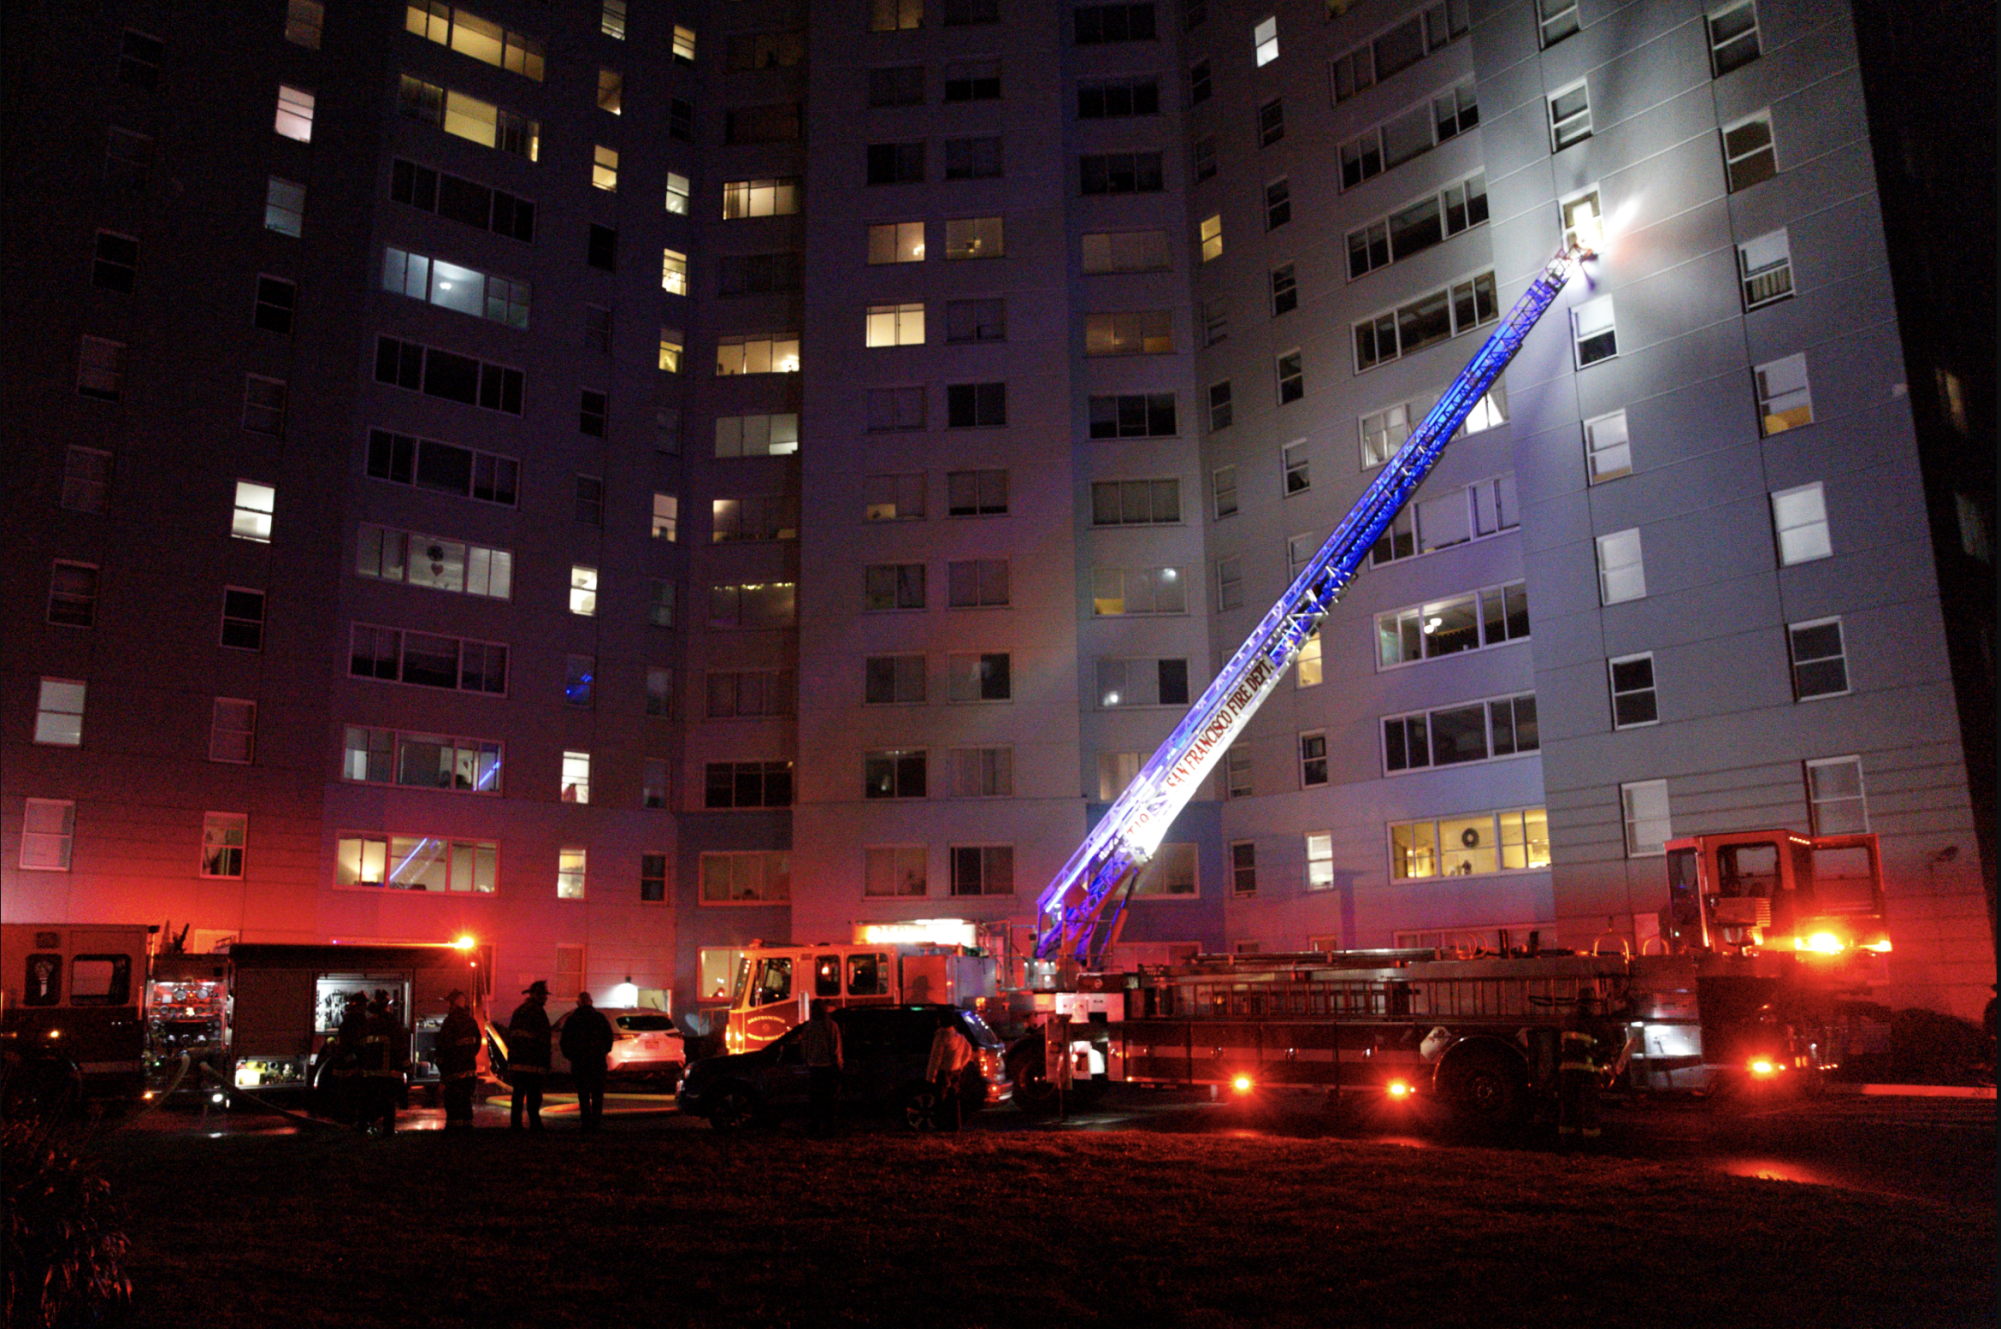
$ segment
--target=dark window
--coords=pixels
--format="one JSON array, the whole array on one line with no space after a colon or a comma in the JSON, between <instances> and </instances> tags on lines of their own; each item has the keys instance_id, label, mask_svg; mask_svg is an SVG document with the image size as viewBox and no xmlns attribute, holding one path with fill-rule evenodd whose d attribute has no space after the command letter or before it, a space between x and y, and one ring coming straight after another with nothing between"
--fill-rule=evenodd
<instances>
[{"instance_id":1,"label":"dark window","mask_svg":"<svg viewBox=\"0 0 2001 1329\"><path fill-rule=\"evenodd\" d=\"M117 75L120 82L150 90L158 87L164 48L162 40L126 28L122 36Z\"/></svg>"},{"instance_id":2,"label":"dark window","mask_svg":"<svg viewBox=\"0 0 2001 1329\"><path fill-rule=\"evenodd\" d=\"M588 389L580 391L579 426L580 433L599 438L605 437L607 429L608 397L605 392Z\"/></svg>"},{"instance_id":3,"label":"dark window","mask_svg":"<svg viewBox=\"0 0 2001 1329\"><path fill-rule=\"evenodd\" d=\"M958 61L947 64L944 71L943 96L947 103L997 99L1001 96L1001 66L997 59Z\"/></svg>"},{"instance_id":4,"label":"dark window","mask_svg":"<svg viewBox=\"0 0 2001 1329\"><path fill-rule=\"evenodd\" d=\"M1114 396L1094 396L1089 399L1089 436L1093 438L1166 436L1176 433L1176 413L1174 393L1130 394Z\"/></svg>"},{"instance_id":5,"label":"dark window","mask_svg":"<svg viewBox=\"0 0 2001 1329\"><path fill-rule=\"evenodd\" d=\"M642 854L640 860L640 899L646 902L660 902L666 900L667 858L665 854ZM621 1018L621 1026L628 1023L626 1019Z\"/></svg>"},{"instance_id":6,"label":"dark window","mask_svg":"<svg viewBox=\"0 0 2001 1329\"><path fill-rule=\"evenodd\" d=\"M1078 6L1074 13L1074 32L1076 45L1086 45L1152 39L1156 36L1155 6L1149 3Z\"/></svg>"},{"instance_id":7,"label":"dark window","mask_svg":"<svg viewBox=\"0 0 2001 1329\"><path fill-rule=\"evenodd\" d=\"M905 143L871 144L867 146L867 184L874 185L921 182L924 178L924 144L920 142Z\"/></svg>"},{"instance_id":8,"label":"dark window","mask_svg":"<svg viewBox=\"0 0 2001 1329\"><path fill-rule=\"evenodd\" d=\"M123 293L131 293L135 286L138 243L136 239L107 232L98 232L96 236L92 276L93 285L101 288Z\"/></svg>"},{"instance_id":9,"label":"dark window","mask_svg":"<svg viewBox=\"0 0 2001 1329\"><path fill-rule=\"evenodd\" d=\"M694 110L692 103L678 98L672 98L669 103L668 133L670 137L690 143L694 142L693 120Z\"/></svg>"},{"instance_id":10,"label":"dark window","mask_svg":"<svg viewBox=\"0 0 2001 1329\"><path fill-rule=\"evenodd\" d=\"M1002 426L1006 424L1006 383L951 384L947 386L948 427L975 427Z\"/></svg>"},{"instance_id":11,"label":"dark window","mask_svg":"<svg viewBox=\"0 0 2001 1329\"><path fill-rule=\"evenodd\" d=\"M1161 191L1164 187L1161 152L1134 152L1083 156L1080 160L1080 188L1084 195L1120 194Z\"/></svg>"},{"instance_id":12,"label":"dark window","mask_svg":"<svg viewBox=\"0 0 2001 1329\"><path fill-rule=\"evenodd\" d=\"M1205 59L1196 62L1189 67L1189 100L1191 105L1199 104L1209 99L1212 94L1212 76L1209 62Z\"/></svg>"},{"instance_id":13,"label":"dark window","mask_svg":"<svg viewBox=\"0 0 2001 1329\"><path fill-rule=\"evenodd\" d=\"M947 180L998 177L1002 175L1002 141L998 136L946 140L944 175Z\"/></svg>"},{"instance_id":14,"label":"dark window","mask_svg":"<svg viewBox=\"0 0 2001 1329\"><path fill-rule=\"evenodd\" d=\"M253 320L256 328L287 334L292 331L297 289L293 283L274 278L260 276L258 280Z\"/></svg>"},{"instance_id":15,"label":"dark window","mask_svg":"<svg viewBox=\"0 0 2001 1329\"><path fill-rule=\"evenodd\" d=\"M883 107L923 104L924 98L925 70L923 64L872 68L868 72L868 106Z\"/></svg>"},{"instance_id":16,"label":"dark window","mask_svg":"<svg viewBox=\"0 0 2001 1329\"><path fill-rule=\"evenodd\" d=\"M614 228L597 224L590 224L586 259L589 265L607 271L615 271L617 246L617 233Z\"/></svg>"}]
</instances>

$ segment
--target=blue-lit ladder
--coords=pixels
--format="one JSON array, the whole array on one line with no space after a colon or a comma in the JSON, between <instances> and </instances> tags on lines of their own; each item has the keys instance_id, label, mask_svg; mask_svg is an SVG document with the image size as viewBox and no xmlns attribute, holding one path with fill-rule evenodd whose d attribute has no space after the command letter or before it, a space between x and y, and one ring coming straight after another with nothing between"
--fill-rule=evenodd
<instances>
[{"instance_id":1,"label":"blue-lit ladder","mask_svg":"<svg viewBox=\"0 0 2001 1329\"><path fill-rule=\"evenodd\" d=\"M1037 900L1035 958L1048 961L1070 953L1085 968L1095 968L1115 935L1133 881L1157 848L1173 820L1284 675L1378 538L1410 499L1475 405L1485 396L1589 251L1574 245L1551 260L1264 618L1114 803Z\"/></svg>"}]
</instances>

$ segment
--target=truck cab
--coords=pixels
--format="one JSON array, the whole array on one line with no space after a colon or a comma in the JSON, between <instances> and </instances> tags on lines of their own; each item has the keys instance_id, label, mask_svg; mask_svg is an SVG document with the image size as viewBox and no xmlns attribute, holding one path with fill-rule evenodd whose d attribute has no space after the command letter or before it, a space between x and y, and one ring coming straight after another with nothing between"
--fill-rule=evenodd
<instances>
[{"instance_id":1,"label":"truck cab","mask_svg":"<svg viewBox=\"0 0 2001 1329\"><path fill-rule=\"evenodd\" d=\"M151 929L146 926L82 926L6 924L0 951L0 1028L4 1028L9 1056L62 1060L74 1065L86 1091L137 1094L144 1080L144 1031L141 1008Z\"/></svg>"},{"instance_id":2,"label":"truck cab","mask_svg":"<svg viewBox=\"0 0 2001 1329\"><path fill-rule=\"evenodd\" d=\"M1877 836L1866 833L1807 835L1781 830L1756 830L1681 837L1666 842L1669 903L1661 921L1670 950L1743 955L1778 952L1830 959L1887 953L1891 946L1884 925L1884 894Z\"/></svg>"}]
</instances>

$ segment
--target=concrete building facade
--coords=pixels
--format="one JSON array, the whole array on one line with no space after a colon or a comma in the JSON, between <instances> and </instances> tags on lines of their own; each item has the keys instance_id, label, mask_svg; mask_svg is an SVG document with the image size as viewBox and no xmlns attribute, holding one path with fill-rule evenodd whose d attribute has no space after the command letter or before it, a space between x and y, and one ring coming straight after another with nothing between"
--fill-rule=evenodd
<instances>
[{"instance_id":1,"label":"concrete building facade","mask_svg":"<svg viewBox=\"0 0 2001 1329\"><path fill-rule=\"evenodd\" d=\"M1603 239L1204 794L1183 813L1128 911L1123 953L1651 938L1669 835L1759 827L1874 830L1882 839L1896 943L1885 1000L1973 1014L1993 979L1991 821L1961 739L1993 694L1954 586L1991 583L1992 467L1954 503L1951 388L1910 372L1850 17L1804 2L1020 4L1017 0L327 6L270 0L215 13L111 2L15 26L8 113L49 128L7 164L11 469L0 857L7 919L162 922L210 941L481 938L496 945L497 981L658 990L691 1011L752 939L848 940L873 927L1023 946L1036 894L1543 264L1578 226ZM1991 393L1957 416L1962 446L1991 424Z\"/></svg>"}]
</instances>

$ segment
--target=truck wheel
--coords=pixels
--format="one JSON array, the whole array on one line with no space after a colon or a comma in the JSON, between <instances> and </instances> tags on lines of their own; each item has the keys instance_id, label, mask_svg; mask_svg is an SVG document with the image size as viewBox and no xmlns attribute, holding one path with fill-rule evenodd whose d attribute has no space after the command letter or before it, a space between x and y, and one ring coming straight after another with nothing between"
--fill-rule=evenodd
<instances>
[{"instance_id":1,"label":"truck wheel","mask_svg":"<svg viewBox=\"0 0 2001 1329\"><path fill-rule=\"evenodd\" d=\"M739 1086L730 1086L719 1092L710 1111L710 1124L717 1132L730 1133L740 1131L757 1117L757 1105L748 1090Z\"/></svg>"},{"instance_id":2,"label":"truck wheel","mask_svg":"<svg viewBox=\"0 0 2001 1329\"><path fill-rule=\"evenodd\" d=\"M1499 1056L1484 1051L1470 1055L1452 1065L1443 1085L1444 1093L1453 1110L1461 1119L1481 1126L1496 1127L1513 1123L1521 1105L1521 1086L1517 1072Z\"/></svg>"},{"instance_id":3,"label":"truck wheel","mask_svg":"<svg viewBox=\"0 0 2001 1329\"><path fill-rule=\"evenodd\" d=\"M902 1117L905 1126L912 1131L928 1133L938 1129L939 1098L934 1086L926 1084L907 1089L902 1100Z\"/></svg>"},{"instance_id":4,"label":"truck wheel","mask_svg":"<svg viewBox=\"0 0 2001 1329\"><path fill-rule=\"evenodd\" d=\"M1010 1068L1013 1087L1012 1101L1019 1110L1030 1116L1045 1116L1058 1110L1060 1090L1046 1076L1040 1052L1031 1057L1022 1057Z\"/></svg>"}]
</instances>

